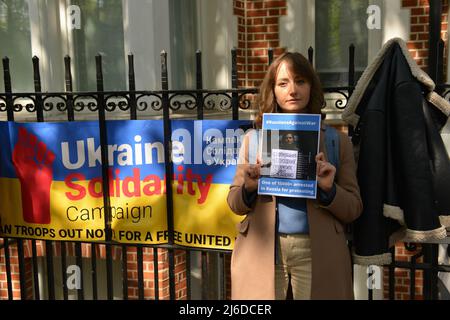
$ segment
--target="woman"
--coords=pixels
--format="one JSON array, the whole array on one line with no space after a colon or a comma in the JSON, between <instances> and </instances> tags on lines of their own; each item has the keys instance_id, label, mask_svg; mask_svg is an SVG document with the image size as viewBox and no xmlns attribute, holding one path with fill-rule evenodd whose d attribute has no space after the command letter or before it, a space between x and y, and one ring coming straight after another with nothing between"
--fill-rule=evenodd
<instances>
[{"instance_id":1,"label":"woman","mask_svg":"<svg viewBox=\"0 0 450 320\"><path fill-rule=\"evenodd\" d=\"M325 129L322 124L320 139L320 151L316 157L318 189L318 199L310 199L267 196L259 196L256 191L262 163L258 159L256 164L248 164L249 136L246 134L240 153L240 160L227 200L230 207L237 215L247 215L240 225L231 260L232 289L232 299L286 299L288 286L290 282L294 299L353 299L351 261L344 231L345 224L352 223L363 210L355 173L355 166L351 142L345 134L339 132L339 164L337 169L328 162L324 142ZM283 112L288 113L307 113L320 114L324 101L323 93L318 78L310 64L300 53L288 53L283 54L274 61L269 68L261 86L258 101L259 112L255 120L256 127L261 128L263 113Z\"/></svg>"}]
</instances>

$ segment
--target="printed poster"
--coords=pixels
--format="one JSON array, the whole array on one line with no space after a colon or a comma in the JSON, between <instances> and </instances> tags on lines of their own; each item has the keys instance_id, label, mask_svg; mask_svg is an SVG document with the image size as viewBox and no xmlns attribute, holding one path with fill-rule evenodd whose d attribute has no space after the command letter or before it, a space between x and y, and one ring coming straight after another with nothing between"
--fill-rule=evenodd
<instances>
[{"instance_id":1,"label":"printed poster","mask_svg":"<svg viewBox=\"0 0 450 320\"><path fill-rule=\"evenodd\" d=\"M312 114L263 114L262 131L260 141L261 158L262 162L261 176L258 185L258 194L292 197L312 198L315 199L317 192L317 184L315 156L318 154L319 146L321 116Z\"/></svg>"}]
</instances>

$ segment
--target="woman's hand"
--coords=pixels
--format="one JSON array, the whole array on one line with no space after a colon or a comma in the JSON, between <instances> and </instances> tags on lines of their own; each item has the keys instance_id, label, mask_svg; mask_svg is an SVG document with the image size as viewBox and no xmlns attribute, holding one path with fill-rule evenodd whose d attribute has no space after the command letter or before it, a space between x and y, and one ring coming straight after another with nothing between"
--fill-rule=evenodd
<instances>
[{"instance_id":1,"label":"woman's hand","mask_svg":"<svg viewBox=\"0 0 450 320\"><path fill-rule=\"evenodd\" d=\"M244 186L247 192L251 193L257 190L258 182L259 176L260 178L261 163L259 159L257 159L257 163L255 164L251 164L247 165L244 171Z\"/></svg>"},{"instance_id":2,"label":"woman's hand","mask_svg":"<svg viewBox=\"0 0 450 320\"><path fill-rule=\"evenodd\" d=\"M316 169L317 175L318 186L325 192L330 192L333 186L335 176L336 172L336 168L330 163L325 160L325 157L323 152L318 153L315 158L317 165Z\"/></svg>"}]
</instances>

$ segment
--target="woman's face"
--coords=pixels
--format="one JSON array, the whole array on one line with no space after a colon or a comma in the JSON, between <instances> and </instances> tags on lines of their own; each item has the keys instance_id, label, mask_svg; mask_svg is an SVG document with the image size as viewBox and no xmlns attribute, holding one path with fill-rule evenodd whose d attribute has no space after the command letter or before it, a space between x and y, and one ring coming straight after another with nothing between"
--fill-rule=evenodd
<instances>
[{"instance_id":1,"label":"woman's face","mask_svg":"<svg viewBox=\"0 0 450 320\"><path fill-rule=\"evenodd\" d=\"M300 76L297 76L290 71L285 61L279 65L276 76L274 92L276 100L281 109L282 112L289 113L306 113L310 97L310 91L311 87L309 83L306 79Z\"/></svg>"}]
</instances>

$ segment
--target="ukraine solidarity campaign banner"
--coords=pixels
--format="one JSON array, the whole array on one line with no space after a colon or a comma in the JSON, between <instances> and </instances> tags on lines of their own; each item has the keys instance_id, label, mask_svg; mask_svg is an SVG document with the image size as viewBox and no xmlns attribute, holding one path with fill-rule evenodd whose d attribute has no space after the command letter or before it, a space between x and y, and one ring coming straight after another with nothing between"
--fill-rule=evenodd
<instances>
[{"instance_id":1,"label":"ukraine solidarity campaign banner","mask_svg":"<svg viewBox=\"0 0 450 320\"><path fill-rule=\"evenodd\" d=\"M109 211L104 209L103 200L99 128L98 121L57 123L26 123L0 122L0 234L4 236L56 240L91 241L105 240L104 223L106 213L112 222L113 240L122 243L163 244L168 242L163 137L163 122L159 120L107 121L108 142L109 192L111 207ZM249 123L244 121L205 120L201 121L175 120L172 124L172 145L174 212L174 239L176 244L194 247L233 249L236 234L235 227L240 218L232 213L226 202L227 193L235 171L240 145L244 132L240 127Z\"/></svg>"}]
</instances>

